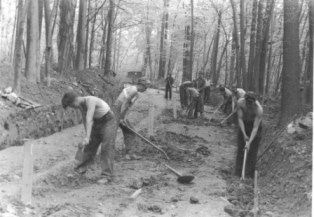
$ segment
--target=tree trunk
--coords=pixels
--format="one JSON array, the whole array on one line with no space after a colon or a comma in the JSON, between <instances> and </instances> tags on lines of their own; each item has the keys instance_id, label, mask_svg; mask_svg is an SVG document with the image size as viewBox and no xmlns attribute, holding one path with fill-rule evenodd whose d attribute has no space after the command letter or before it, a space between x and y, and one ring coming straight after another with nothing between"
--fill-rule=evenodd
<instances>
[{"instance_id":1,"label":"tree trunk","mask_svg":"<svg viewBox=\"0 0 314 217\"><path fill-rule=\"evenodd\" d=\"M18 1L18 12L17 23L15 39L14 58L14 64L13 62L14 68L14 80L13 89L15 93L20 94L20 78L22 66L22 50L23 34L25 26L26 16L30 1L31 0L25 0L25 3L23 7L23 1Z\"/></svg>"},{"instance_id":2,"label":"tree trunk","mask_svg":"<svg viewBox=\"0 0 314 217\"><path fill-rule=\"evenodd\" d=\"M284 24L283 47L283 59L282 82L282 86L281 109L280 124L283 125L292 117L296 114L300 112L300 104L299 77L299 26L298 17L296 11L298 11L299 5L298 1L290 0L284 0Z\"/></svg>"},{"instance_id":3,"label":"tree trunk","mask_svg":"<svg viewBox=\"0 0 314 217\"><path fill-rule=\"evenodd\" d=\"M241 82L241 74L240 61L239 48L240 48L238 36L237 19L237 12L236 7L234 1L235 0L230 0L232 8L233 14L234 33L233 35L235 44L235 50L236 68L236 75L237 85L240 86Z\"/></svg>"},{"instance_id":4,"label":"tree trunk","mask_svg":"<svg viewBox=\"0 0 314 217\"><path fill-rule=\"evenodd\" d=\"M254 89L254 79L253 81L254 73L254 62L255 46L256 30L257 12L257 0L253 0L252 13L251 31L250 40L250 47L248 65L248 90L253 91Z\"/></svg>"},{"instance_id":5,"label":"tree trunk","mask_svg":"<svg viewBox=\"0 0 314 217\"><path fill-rule=\"evenodd\" d=\"M193 0L190 1L191 7L191 38L190 55L190 63L189 67L190 66L189 70L190 70L192 74L193 72L193 64L194 48L194 4Z\"/></svg>"},{"instance_id":6,"label":"tree trunk","mask_svg":"<svg viewBox=\"0 0 314 217\"><path fill-rule=\"evenodd\" d=\"M161 26L160 43L160 51L159 62L158 79L161 79L165 77L166 65L166 50L167 44L166 46L168 31L168 19L169 13L168 15L169 0L164 0L164 4L163 11Z\"/></svg>"},{"instance_id":7,"label":"tree trunk","mask_svg":"<svg viewBox=\"0 0 314 217\"><path fill-rule=\"evenodd\" d=\"M241 63L242 81L242 87L245 89L247 89L247 80L246 65L245 48L245 28L245 11L244 7L245 3L244 1L246 0L241 0L240 3L240 24L241 48L241 52L240 50L241 56Z\"/></svg>"},{"instance_id":8,"label":"tree trunk","mask_svg":"<svg viewBox=\"0 0 314 217\"><path fill-rule=\"evenodd\" d=\"M267 4L265 14L263 24L264 22L263 33L262 45L261 50L260 61L259 84L259 93L262 94L264 93L265 75L266 63L267 49L269 37L269 32L272 15L274 6L274 0L267 0Z\"/></svg>"},{"instance_id":9,"label":"tree trunk","mask_svg":"<svg viewBox=\"0 0 314 217\"><path fill-rule=\"evenodd\" d=\"M90 19L86 19L86 35L85 33L86 37L85 46L84 63L84 67L86 70L88 61L88 57L89 51L88 53L89 37L89 33ZM87 17L91 16L91 0L88 0L88 6L87 13Z\"/></svg>"},{"instance_id":10,"label":"tree trunk","mask_svg":"<svg viewBox=\"0 0 314 217\"><path fill-rule=\"evenodd\" d=\"M236 70L234 66L235 65L236 51L236 46L235 37L232 37L231 52L230 62L229 75L230 75L229 78L229 86L232 86L234 84L235 80L235 74ZM233 35L235 34L234 32Z\"/></svg>"},{"instance_id":11,"label":"tree trunk","mask_svg":"<svg viewBox=\"0 0 314 217\"><path fill-rule=\"evenodd\" d=\"M226 52L229 41L227 39L224 45L223 52L222 50L220 58L219 60L218 67L216 75L217 77L217 81L219 81L220 73L222 65L222 61L225 53Z\"/></svg>"},{"instance_id":12,"label":"tree trunk","mask_svg":"<svg viewBox=\"0 0 314 217\"><path fill-rule=\"evenodd\" d=\"M189 51L190 51L189 47L190 43L190 27L191 26L187 25L185 27L185 34L183 48L183 67L182 82L187 81L191 81L192 79L192 73L193 72L189 71L190 67L189 64L190 64L189 60L190 60L189 56L190 57Z\"/></svg>"},{"instance_id":13,"label":"tree trunk","mask_svg":"<svg viewBox=\"0 0 314 217\"><path fill-rule=\"evenodd\" d=\"M49 0L45 0L44 2L45 16L46 37L46 44L45 63L45 77L47 86L50 86L50 76L49 72L51 65L51 57L52 45L53 25L54 20L55 16L57 13L57 11L59 0L54 0L53 8L51 11L49 3L50 4Z\"/></svg>"},{"instance_id":14,"label":"tree trunk","mask_svg":"<svg viewBox=\"0 0 314 217\"><path fill-rule=\"evenodd\" d=\"M75 65L75 70L83 70L84 68L84 64L85 56L86 52L85 51L86 45L85 47L86 41L86 26L87 16L86 18L87 11L87 7L86 0L80 0L79 11L79 17L77 29L77 42L76 40L77 46L77 51Z\"/></svg>"},{"instance_id":15,"label":"tree trunk","mask_svg":"<svg viewBox=\"0 0 314 217\"><path fill-rule=\"evenodd\" d=\"M58 46L58 67L60 72L63 73L69 69L71 65L72 50L73 36L74 36L73 32L74 18L75 16L76 0L61 0L60 5L60 21L59 25Z\"/></svg>"},{"instance_id":16,"label":"tree trunk","mask_svg":"<svg viewBox=\"0 0 314 217\"><path fill-rule=\"evenodd\" d=\"M89 68L93 67L92 66L92 59L93 61L92 56L94 47L95 33L95 26L97 14L95 14L91 22L92 22L91 33L90 43L89 50Z\"/></svg>"},{"instance_id":17,"label":"tree trunk","mask_svg":"<svg viewBox=\"0 0 314 217\"><path fill-rule=\"evenodd\" d=\"M108 14L108 24L106 48L106 54L104 70L104 75L109 75L111 69L112 59L112 40L113 34L114 16L114 7L115 3L114 0L109 0L110 4Z\"/></svg>"},{"instance_id":18,"label":"tree trunk","mask_svg":"<svg viewBox=\"0 0 314 217\"><path fill-rule=\"evenodd\" d=\"M38 0L34 0L30 2L28 10L28 18L27 25L28 23L27 29L28 27L27 40L27 49L25 73L27 80L31 82L35 83L40 81L39 76L39 66L38 68L39 60L38 48L39 44L39 33L38 12Z\"/></svg>"},{"instance_id":19,"label":"tree trunk","mask_svg":"<svg viewBox=\"0 0 314 217\"><path fill-rule=\"evenodd\" d=\"M217 11L218 19L217 27L215 37L212 53L211 61L210 74L214 85L216 85L218 81L217 70L217 62L218 50L220 35L220 31L221 21L222 13L219 9L219 11Z\"/></svg>"},{"instance_id":20,"label":"tree trunk","mask_svg":"<svg viewBox=\"0 0 314 217\"><path fill-rule=\"evenodd\" d=\"M305 95L306 97L305 102L308 104L312 105L313 101L313 44L314 36L313 32L314 28L314 2L310 0L309 3L309 28L309 47L308 60L306 73L307 81L305 84L305 89L306 93Z\"/></svg>"}]
</instances>

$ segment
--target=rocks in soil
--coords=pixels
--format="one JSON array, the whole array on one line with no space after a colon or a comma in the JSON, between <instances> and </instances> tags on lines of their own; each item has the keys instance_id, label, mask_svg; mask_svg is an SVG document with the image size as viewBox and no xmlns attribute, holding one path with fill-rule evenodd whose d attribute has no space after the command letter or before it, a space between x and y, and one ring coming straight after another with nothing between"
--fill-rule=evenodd
<instances>
[{"instance_id":1,"label":"rocks in soil","mask_svg":"<svg viewBox=\"0 0 314 217\"><path fill-rule=\"evenodd\" d=\"M201 154L205 156L209 156L211 153L209 149L203 145L199 146L195 151L197 151L195 152Z\"/></svg>"},{"instance_id":2,"label":"rocks in soil","mask_svg":"<svg viewBox=\"0 0 314 217\"><path fill-rule=\"evenodd\" d=\"M156 205L148 204L138 204L137 206L139 210L143 211L147 212L145 211L150 211L156 213L162 214L162 210L160 206Z\"/></svg>"},{"instance_id":3,"label":"rocks in soil","mask_svg":"<svg viewBox=\"0 0 314 217\"><path fill-rule=\"evenodd\" d=\"M193 196L191 196L190 199L190 203L193 204L198 204L199 203L199 199Z\"/></svg>"},{"instance_id":4,"label":"rocks in soil","mask_svg":"<svg viewBox=\"0 0 314 217\"><path fill-rule=\"evenodd\" d=\"M175 203L179 201L178 197L174 196L175 197L171 197L170 200L170 201Z\"/></svg>"},{"instance_id":5,"label":"rocks in soil","mask_svg":"<svg viewBox=\"0 0 314 217\"><path fill-rule=\"evenodd\" d=\"M140 189L143 185L142 181L134 179L134 181L133 179L129 185L130 188L135 189Z\"/></svg>"}]
</instances>

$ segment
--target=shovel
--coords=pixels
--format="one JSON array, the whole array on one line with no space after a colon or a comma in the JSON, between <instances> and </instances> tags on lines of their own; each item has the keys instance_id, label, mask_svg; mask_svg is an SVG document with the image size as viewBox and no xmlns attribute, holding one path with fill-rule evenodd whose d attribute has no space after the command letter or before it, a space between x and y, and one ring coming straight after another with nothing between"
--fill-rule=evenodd
<instances>
[{"instance_id":1,"label":"shovel","mask_svg":"<svg viewBox=\"0 0 314 217\"><path fill-rule=\"evenodd\" d=\"M169 169L175 174L179 177L178 178L177 181L182 184L187 184L191 183L191 182L194 178L194 176L190 175L183 175L168 165L166 163L165 166Z\"/></svg>"},{"instance_id":2,"label":"shovel","mask_svg":"<svg viewBox=\"0 0 314 217\"><path fill-rule=\"evenodd\" d=\"M243 162L242 171L241 180L245 180L245 171L246 167L247 153L248 149L246 148L245 147L244 158ZM247 145L247 142L246 143Z\"/></svg>"}]
</instances>

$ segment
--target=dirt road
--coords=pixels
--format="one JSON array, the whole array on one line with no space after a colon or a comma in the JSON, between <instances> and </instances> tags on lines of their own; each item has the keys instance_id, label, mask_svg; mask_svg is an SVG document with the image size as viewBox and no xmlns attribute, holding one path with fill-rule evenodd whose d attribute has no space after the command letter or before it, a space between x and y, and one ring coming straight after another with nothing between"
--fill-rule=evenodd
<instances>
[{"instance_id":1,"label":"dirt road","mask_svg":"<svg viewBox=\"0 0 314 217\"><path fill-rule=\"evenodd\" d=\"M226 184L221 175L223 171L229 170L235 152L233 129L226 126L222 128L211 124L208 120L211 114L207 112L205 121L199 121L187 120L181 116L176 120L172 118L171 103L167 103L163 97L163 91L149 89L147 93L142 95L131 113L130 121L135 124L136 128L146 135L148 124L148 111L149 105L155 105L154 135L151 139L166 150L172 160L166 161L164 156L146 144L141 142L135 145L136 154L141 156L141 160L128 160L119 152L123 147L121 131L117 134L117 153L115 166L116 176L113 182L106 184L98 184L100 169L97 163L93 165L85 175L79 175L73 172L74 158L77 143L81 140L84 134L82 125L64 130L51 136L28 142L33 143L34 165L33 196L32 206L24 206L19 202L22 171L23 147L11 147L0 152L0 213L4 216L93 216L98 217L117 216L121 217L142 216L188 217L193 216L211 216L216 217L229 215L224 212L224 206L228 204L225 197ZM165 167L165 162L182 172L192 174L196 177L192 184L188 185L179 184L176 180L176 176ZM142 188L141 194L135 199L129 198L138 188ZM190 202L191 197L200 201L194 204ZM179 100L176 94L174 99L179 109ZM215 108L206 107L207 111Z\"/></svg>"}]
</instances>

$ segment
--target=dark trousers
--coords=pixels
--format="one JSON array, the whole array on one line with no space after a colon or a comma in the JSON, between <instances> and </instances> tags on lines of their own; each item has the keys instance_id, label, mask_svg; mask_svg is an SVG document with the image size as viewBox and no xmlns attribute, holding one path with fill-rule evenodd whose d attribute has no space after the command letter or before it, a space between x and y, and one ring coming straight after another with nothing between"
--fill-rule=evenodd
<instances>
[{"instance_id":1,"label":"dark trousers","mask_svg":"<svg viewBox=\"0 0 314 217\"><path fill-rule=\"evenodd\" d=\"M168 85L166 85L165 92L165 98L168 99L168 97L171 101L172 95L172 87Z\"/></svg>"},{"instance_id":2,"label":"dark trousers","mask_svg":"<svg viewBox=\"0 0 314 217\"><path fill-rule=\"evenodd\" d=\"M188 117L191 118L193 117L193 112L194 114L194 118L197 118L198 116L198 105L199 97L192 97L190 104L189 104L187 109L188 113Z\"/></svg>"},{"instance_id":3,"label":"dark trousers","mask_svg":"<svg viewBox=\"0 0 314 217\"><path fill-rule=\"evenodd\" d=\"M203 90L199 92L201 93L200 94L198 98L198 104L197 106L198 112L203 113L204 111L204 105L205 95L205 91Z\"/></svg>"},{"instance_id":4,"label":"dark trousers","mask_svg":"<svg viewBox=\"0 0 314 217\"><path fill-rule=\"evenodd\" d=\"M84 149L83 160L79 166L83 166L87 164L93 160L97 152L99 146L101 143L101 148L100 157L102 174L105 175L112 176L113 174L115 142L116 136L116 126L115 128L116 122L115 117L112 111L110 111L105 115L99 119L94 120L89 145L88 143Z\"/></svg>"},{"instance_id":5,"label":"dark trousers","mask_svg":"<svg viewBox=\"0 0 314 217\"><path fill-rule=\"evenodd\" d=\"M121 124L120 125L121 113L120 115L121 111L122 102L116 102L112 107L113 110L115 114L117 122L116 123L116 130L119 126L122 131L124 140L125 148L125 153L128 154L130 153L131 149L131 147L138 143L137 137L130 129L129 131L128 127L124 126ZM128 122L127 124L131 127L132 127Z\"/></svg>"},{"instance_id":6,"label":"dark trousers","mask_svg":"<svg viewBox=\"0 0 314 217\"><path fill-rule=\"evenodd\" d=\"M246 166L246 170L245 175L252 178L254 177L254 172L255 170L258 151L259 144L261 140L262 128L261 124L256 135L250 146L250 148L247 154ZM238 144L237 155L236 160L235 175L241 177L244 157L245 140L243 136L243 134L240 128L239 127L238 133L238 137L237 146ZM244 122L245 130L248 137L250 137L251 133L253 129L254 122Z\"/></svg>"},{"instance_id":7,"label":"dark trousers","mask_svg":"<svg viewBox=\"0 0 314 217\"><path fill-rule=\"evenodd\" d=\"M232 99L231 97L227 99L226 99L223 107L223 111L224 113L229 115L230 113L231 115L232 109Z\"/></svg>"}]
</instances>

